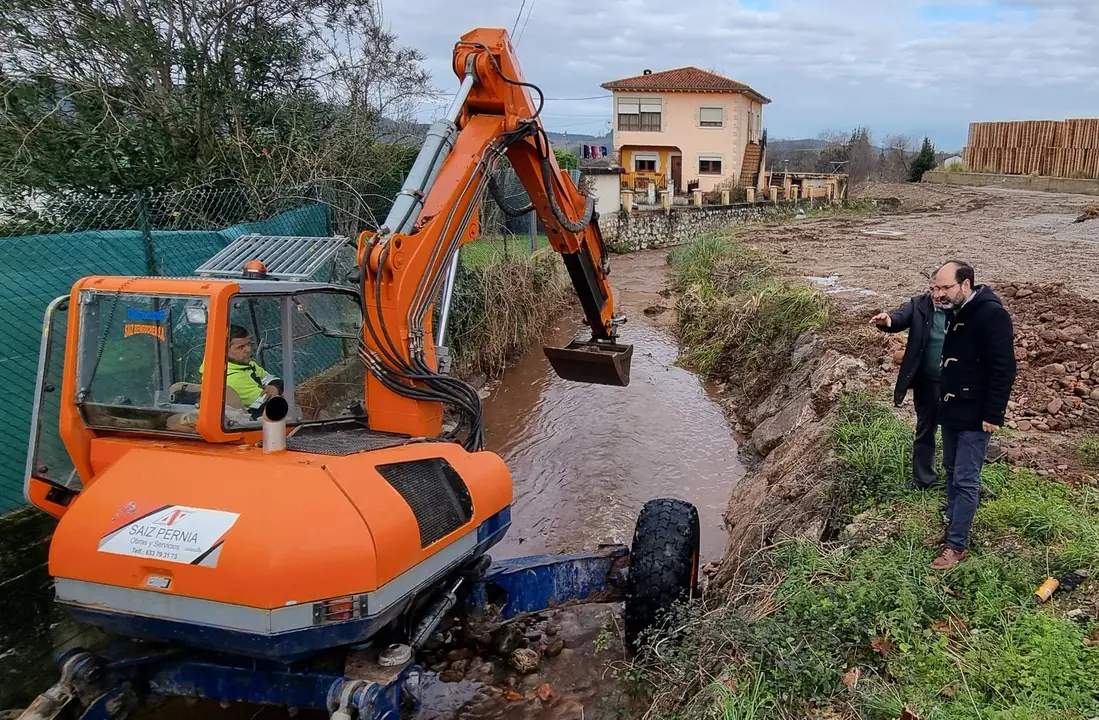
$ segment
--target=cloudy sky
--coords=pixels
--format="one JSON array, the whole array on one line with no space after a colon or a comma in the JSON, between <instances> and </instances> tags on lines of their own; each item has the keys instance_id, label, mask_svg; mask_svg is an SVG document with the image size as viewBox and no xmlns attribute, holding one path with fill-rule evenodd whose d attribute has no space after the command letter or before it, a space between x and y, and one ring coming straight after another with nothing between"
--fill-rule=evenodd
<instances>
[{"instance_id":1,"label":"cloudy sky","mask_svg":"<svg viewBox=\"0 0 1099 720\"><path fill-rule=\"evenodd\" d=\"M404 42L425 52L436 86L450 94L457 86L449 67L452 45L462 33L477 26L515 28L519 57L527 79L541 86L549 99L543 117L547 129L601 135L608 127L611 105L599 83L655 70L694 65L745 82L774 101L764 109L764 123L772 138L816 137L825 130L848 130L860 124L870 128L876 141L890 134L929 135L941 149L959 149L965 142L969 121L1099 117L1099 0L689 0L389 0L385 20ZM421 117L430 119L436 108L423 107Z\"/></svg>"}]
</instances>

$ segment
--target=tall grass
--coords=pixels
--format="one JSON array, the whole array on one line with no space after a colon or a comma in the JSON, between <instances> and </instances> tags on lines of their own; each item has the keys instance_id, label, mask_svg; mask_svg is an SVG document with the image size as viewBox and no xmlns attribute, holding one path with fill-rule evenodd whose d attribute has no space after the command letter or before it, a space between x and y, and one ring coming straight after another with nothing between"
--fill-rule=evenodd
<instances>
[{"instance_id":1,"label":"tall grass","mask_svg":"<svg viewBox=\"0 0 1099 720\"><path fill-rule=\"evenodd\" d=\"M473 267L459 265L449 335L454 351L454 369L461 375L478 375L489 378L498 377L511 361L520 355L541 336L546 326L559 310L568 286L563 264L553 250L543 249L528 258L497 259L491 263Z\"/></svg>"},{"instance_id":2,"label":"tall grass","mask_svg":"<svg viewBox=\"0 0 1099 720\"><path fill-rule=\"evenodd\" d=\"M982 477L989 495L978 511L970 558L947 574L926 569L936 550L923 542L938 531L941 494L906 490L912 428L894 416L889 407L862 395L845 400L833 434L838 461L836 483L847 485L877 540L863 547L790 541L759 555L748 569L746 582L732 589L732 602L684 607L669 623L677 630L674 643L657 633L648 641L651 651L633 673L638 689L653 699L652 717L679 720L699 717L802 718L896 720L904 707L926 720L1071 720L1099 716L1099 650L1087 638L1099 636L1099 622L1078 623L1062 618L1065 610L1087 605L1087 588L1057 595L1046 606L1033 602L1033 590L1049 573L1067 569L1099 567L1099 516L1094 489L1074 489L1002 463L987 465Z\"/></svg>"},{"instance_id":3,"label":"tall grass","mask_svg":"<svg viewBox=\"0 0 1099 720\"><path fill-rule=\"evenodd\" d=\"M672 252L668 259L673 269L673 286L678 293L677 307L685 363L702 373L721 377L748 390L763 378L778 375L785 369L794 341L806 330L824 325L830 318L830 307L823 294L807 285L784 278L756 252L745 247L729 234L706 235Z\"/></svg>"}]
</instances>

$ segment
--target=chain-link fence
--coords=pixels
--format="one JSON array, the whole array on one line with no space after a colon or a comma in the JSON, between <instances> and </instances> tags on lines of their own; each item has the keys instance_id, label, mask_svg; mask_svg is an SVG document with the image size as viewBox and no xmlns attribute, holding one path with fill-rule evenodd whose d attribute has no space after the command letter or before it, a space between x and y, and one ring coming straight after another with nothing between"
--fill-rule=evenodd
<instances>
[{"instance_id":1,"label":"chain-link fence","mask_svg":"<svg viewBox=\"0 0 1099 720\"><path fill-rule=\"evenodd\" d=\"M488 196L482 205L480 235L479 239L465 246L462 251L463 263L468 267L481 267L505 260L530 256L536 249L548 246L548 239L534 212L516 218L510 217ZM530 203L530 199L515 171L509 168L496 171L495 180L501 196L505 198L510 208L523 208Z\"/></svg>"},{"instance_id":2,"label":"chain-link fence","mask_svg":"<svg viewBox=\"0 0 1099 720\"><path fill-rule=\"evenodd\" d=\"M91 274L185 276L241 234L316 236L342 235L353 241L361 231L381 225L403 181L397 175L383 182L356 180L328 180L290 189L213 188L106 196L0 197L0 362L8 388L8 429L0 438L0 514L20 505L44 311L51 299L68 293L74 281ZM517 218L507 217L488 196L481 209L481 237L462 249L462 264L474 271L504 260L527 257L548 242L533 213ZM511 207L524 206L530 201L512 169L498 170L496 180ZM341 283L355 257L350 247L318 279ZM316 357L317 373L330 368L339 357ZM344 355L347 348L333 346L316 349ZM459 288L455 308L464 301ZM54 437L46 440L61 451Z\"/></svg>"}]
</instances>

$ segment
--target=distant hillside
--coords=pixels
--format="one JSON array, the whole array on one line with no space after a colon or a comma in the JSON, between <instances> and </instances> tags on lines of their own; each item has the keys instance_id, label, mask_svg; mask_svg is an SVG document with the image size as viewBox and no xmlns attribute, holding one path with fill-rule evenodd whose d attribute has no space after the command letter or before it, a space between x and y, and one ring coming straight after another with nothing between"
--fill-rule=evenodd
<instances>
[{"instance_id":1,"label":"distant hillside","mask_svg":"<svg viewBox=\"0 0 1099 720\"><path fill-rule=\"evenodd\" d=\"M382 123L383 133L377 138L381 142L408 142L417 143L422 142L429 127L429 124L419 123L397 122L387 118L383 118ZM599 136L584 134L557 132L547 130L546 133L552 146L556 149L566 150L580 156L583 144L606 146L610 149L613 144L610 134Z\"/></svg>"}]
</instances>

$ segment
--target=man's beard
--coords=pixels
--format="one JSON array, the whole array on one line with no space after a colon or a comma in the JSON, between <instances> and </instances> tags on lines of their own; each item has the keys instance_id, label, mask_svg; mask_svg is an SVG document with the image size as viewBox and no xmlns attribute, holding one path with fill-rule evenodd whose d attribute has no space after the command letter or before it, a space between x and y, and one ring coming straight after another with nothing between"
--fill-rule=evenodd
<instances>
[{"instance_id":1,"label":"man's beard","mask_svg":"<svg viewBox=\"0 0 1099 720\"><path fill-rule=\"evenodd\" d=\"M955 311L960 307L962 303L958 301L948 300L942 301L932 301L936 308L945 311Z\"/></svg>"}]
</instances>

